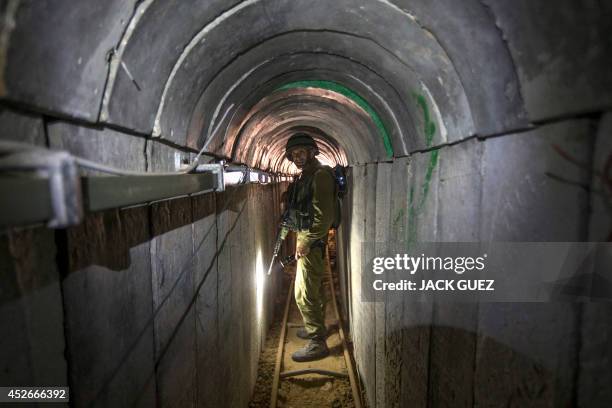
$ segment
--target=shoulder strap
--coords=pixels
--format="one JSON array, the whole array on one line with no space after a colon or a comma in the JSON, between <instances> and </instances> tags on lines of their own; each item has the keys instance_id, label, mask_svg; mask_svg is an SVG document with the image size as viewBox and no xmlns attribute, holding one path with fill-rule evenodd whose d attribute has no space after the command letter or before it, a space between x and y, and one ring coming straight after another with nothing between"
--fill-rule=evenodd
<instances>
[{"instance_id":1,"label":"shoulder strap","mask_svg":"<svg viewBox=\"0 0 612 408\"><path fill-rule=\"evenodd\" d=\"M333 169L328 166L321 166L306 178L307 187L309 190L310 194L312 194L311 190L312 184L314 180L317 173L321 171L324 171L328 173L332 179L334 184L334 194L337 195L338 191L338 187L335 175L334 174Z\"/></svg>"}]
</instances>

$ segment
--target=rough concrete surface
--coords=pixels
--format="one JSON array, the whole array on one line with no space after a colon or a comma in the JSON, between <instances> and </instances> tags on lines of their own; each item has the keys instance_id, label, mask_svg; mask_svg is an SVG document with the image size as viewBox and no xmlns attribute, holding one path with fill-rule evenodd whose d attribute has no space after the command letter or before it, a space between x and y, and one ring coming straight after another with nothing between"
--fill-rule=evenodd
<instances>
[{"instance_id":1,"label":"rough concrete surface","mask_svg":"<svg viewBox=\"0 0 612 408\"><path fill-rule=\"evenodd\" d=\"M0 249L2 256L0 266L2 273L2 288L0 300L0 321L5 335L1 336L0 348L2 365L0 370L1 382L7 385L38 384L50 386L54 384L66 386L68 382L68 367L64 357L65 341L63 330L64 320L60 284L61 278L57 267L53 262L57 250L55 245L53 232L41 228L22 231L7 231L0 235Z\"/></svg>"},{"instance_id":2,"label":"rough concrete surface","mask_svg":"<svg viewBox=\"0 0 612 408\"><path fill-rule=\"evenodd\" d=\"M136 1L113 0L102 3L95 1L82 1L75 3L69 0L53 1L19 1L13 18L14 26L6 43L6 67L2 74L6 88L4 98L29 105L41 110L92 121L97 121L108 71L108 60L131 16Z\"/></svg>"},{"instance_id":3,"label":"rough concrete surface","mask_svg":"<svg viewBox=\"0 0 612 408\"><path fill-rule=\"evenodd\" d=\"M0 139L51 147L116 167L150 172L175 170L194 159L194 149L276 172L294 171L283 155L287 138L298 129L306 129L319 141L324 158L348 164L349 184L338 241L340 301L350 324L357 368L369 407L438 406L611 406L610 325L612 310L603 303L504 304L419 302L415 296L366 302L361 296L367 258L396 244L408 252L416 242L570 242L610 240L610 205L611 5L603 1L397 0L91 1L0 1ZM258 364L281 279L261 276L270 258L284 184L231 186L226 191L86 215L82 224L68 229L20 228L0 232L0 328L12 335L0 338L2 384L70 384L73 406L246 406L254 389ZM592 265L606 272L611 258L604 250ZM290 238L283 251L292 251Z\"/></svg>"},{"instance_id":4,"label":"rough concrete surface","mask_svg":"<svg viewBox=\"0 0 612 408\"><path fill-rule=\"evenodd\" d=\"M10 109L2 109L0 112L0 139L5 140L42 146L46 145L43 120L40 116L30 114L20 113Z\"/></svg>"}]
</instances>

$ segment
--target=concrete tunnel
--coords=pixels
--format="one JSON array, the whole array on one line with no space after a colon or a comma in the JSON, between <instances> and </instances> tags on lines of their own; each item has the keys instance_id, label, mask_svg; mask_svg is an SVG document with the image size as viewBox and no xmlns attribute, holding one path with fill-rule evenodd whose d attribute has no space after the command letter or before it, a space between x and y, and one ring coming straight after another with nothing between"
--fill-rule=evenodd
<instances>
[{"instance_id":1,"label":"concrete tunnel","mask_svg":"<svg viewBox=\"0 0 612 408\"><path fill-rule=\"evenodd\" d=\"M469 406L612 407L612 323L610 247L605 246L591 266L602 273L590 289L608 288L608 295L568 301L417 301L407 293L394 301L368 301L362 298L368 268L366 243L583 243L612 241L612 3L603 1L399 0L163 0L52 1L0 0L0 122L2 197L0 324L0 387L69 386L71 406L249 407L258 376L258 365L278 299L287 296L280 274L263 276L272 252L280 211L280 196L295 168L283 155L287 138L298 130L311 134L320 145L322 163L347 167L349 191L343 200L343 220L336 236L339 304L350 340L365 407L464 407ZM46 172L31 172L50 149L108 166L141 173L174 172L197 157L201 164L225 163L266 177L218 190L91 211L93 189L83 187L83 214L68 205L67 223L54 223L44 207ZM3 164L15 152L12 141L36 158L25 174ZM126 194L119 175L97 200ZM81 177L101 178L95 170L79 168ZM37 219L22 215L30 210L42 215Z\"/></svg>"}]
</instances>

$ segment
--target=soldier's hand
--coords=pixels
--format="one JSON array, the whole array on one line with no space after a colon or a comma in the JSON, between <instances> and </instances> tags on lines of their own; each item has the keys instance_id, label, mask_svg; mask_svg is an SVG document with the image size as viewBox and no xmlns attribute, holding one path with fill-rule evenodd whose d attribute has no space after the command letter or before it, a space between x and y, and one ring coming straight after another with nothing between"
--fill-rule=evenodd
<instances>
[{"instance_id":1,"label":"soldier's hand","mask_svg":"<svg viewBox=\"0 0 612 408\"><path fill-rule=\"evenodd\" d=\"M308 255L310 251L310 249L308 246L304 246L298 245L296 248L296 253L295 255L296 259L299 259Z\"/></svg>"}]
</instances>

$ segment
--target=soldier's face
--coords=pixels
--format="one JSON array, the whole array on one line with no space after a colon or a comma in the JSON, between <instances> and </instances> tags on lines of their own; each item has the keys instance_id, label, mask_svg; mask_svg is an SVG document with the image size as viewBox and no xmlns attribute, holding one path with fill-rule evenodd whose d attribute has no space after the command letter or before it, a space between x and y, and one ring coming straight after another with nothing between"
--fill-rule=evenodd
<instances>
[{"instance_id":1,"label":"soldier's face","mask_svg":"<svg viewBox=\"0 0 612 408\"><path fill-rule=\"evenodd\" d=\"M313 156L312 153L312 149L308 147L296 147L290 151L291 158L295 165L300 169L304 167Z\"/></svg>"}]
</instances>

